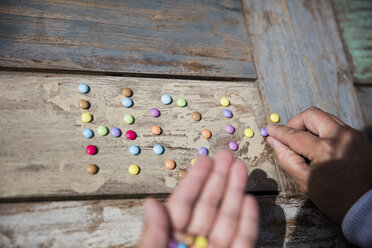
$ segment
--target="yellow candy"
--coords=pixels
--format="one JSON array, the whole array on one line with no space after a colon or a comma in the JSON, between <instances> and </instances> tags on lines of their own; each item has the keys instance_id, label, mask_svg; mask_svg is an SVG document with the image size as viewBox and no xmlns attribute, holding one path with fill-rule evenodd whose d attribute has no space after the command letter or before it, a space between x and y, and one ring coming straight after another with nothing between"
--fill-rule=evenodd
<instances>
[{"instance_id":1,"label":"yellow candy","mask_svg":"<svg viewBox=\"0 0 372 248\"><path fill-rule=\"evenodd\" d=\"M195 158L191 160L191 165L192 165L196 162L196 158Z\"/></svg>"},{"instance_id":2,"label":"yellow candy","mask_svg":"<svg viewBox=\"0 0 372 248\"><path fill-rule=\"evenodd\" d=\"M230 102L228 98L226 97L222 97L220 100L221 105L226 107L230 105Z\"/></svg>"},{"instance_id":3,"label":"yellow candy","mask_svg":"<svg viewBox=\"0 0 372 248\"><path fill-rule=\"evenodd\" d=\"M92 121L92 115L88 112L84 112L83 114L82 112L81 119L82 121L86 123L88 123Z\"/></svg>"},{"instance_id":4,"label":"yellow candy","mask_svg":"<svg viewBox=\"0 0 372 248\"><path fill-rule=\"evenodd\" d=\"M137 165L133 164L128 167L128 172L133 175L137 175L139 172L139 167Z\"/></svg>"},{"instance_id":5,"label":"yellow candy","mask_svg":"<svg viewBox=\"0 0 372 248\"><path fill-rule=\"evenodd\" d=\"M195 241L194 245L199 248L206 248L208 244L208 242L206 238L204 236L198 235L195 240Z\"/></svg>"},{"instance_id":6,"label":"yellow candy","mask_svg":"<svg viewBox=\"0 0 372 248\"><path fill-rule=\"evenodd\" d=\"M274 113L273 112L270 116L270 120L275 123L279 122L280 118L278 114Z\"/></svg>"},{"instance_id":7,"label":"yellow candy","mask_svg":"<svg viewBox=\"0 0 372 248\"><path fill-rule=\"evenodd\" d=\"M249 138L253 137L254 135L254 133L252 129L248 128L247 127L244 131L244 135Z\"/></svg>"}]
</instances>

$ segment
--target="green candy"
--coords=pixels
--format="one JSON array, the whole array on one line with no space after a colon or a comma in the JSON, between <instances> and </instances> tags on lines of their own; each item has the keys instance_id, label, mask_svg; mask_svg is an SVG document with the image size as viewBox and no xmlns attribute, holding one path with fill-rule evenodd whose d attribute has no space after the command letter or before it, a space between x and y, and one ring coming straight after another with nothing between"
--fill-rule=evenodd
<instances>
[{"instance_id":1,"label":"green candy","mask_svg":"<svg viewBox=\"0 0 372 248\"><path fill-rule=\"evenodd\" d=\"M127 115L124 115L123 119L126 124L132 124L134 121L134 117L131 115L129 114L125 114Z\"/></svg>"},{"instance_id":2,"label":"green candy","mask_svg":"<svg viewBox=\"0 0 372 248\"><path fill-rule=\"evenodd\" d=\"M97 132L98 134L102 136L106 136L108 133L108 128L102 125L100 125L99 127L98 125Z\"/></svg>"},{"instance_id":3,"label":"green candy","mask_svg":"<svg viewBox=\"0 0 372 248\"><path fill-rule=\"evenodd\" d=\"M180 107L185 107L187 104L186 100L184 98L181 98L177 99L177 105Z\"/></svg>"}]
</instances>

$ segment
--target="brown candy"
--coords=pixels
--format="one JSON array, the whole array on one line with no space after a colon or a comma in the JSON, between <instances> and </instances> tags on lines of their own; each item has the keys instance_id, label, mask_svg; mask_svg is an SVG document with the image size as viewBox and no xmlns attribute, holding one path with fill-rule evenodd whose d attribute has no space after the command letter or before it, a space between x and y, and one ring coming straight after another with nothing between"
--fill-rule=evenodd
<instances>
[{"instance_id":1,"label":"brown candy","mask_svg":"<svg viewBox=\"0 0 372 248\"><path fill-rule=\"evenodd\" d=\"M184 169L180 169L178 172L178 174L179 178L183 179L185 177L187 173L188 172Z\"/></svg>"},{"instance_id":2,"label":"brown candy","mask_svg":"<svg viewBox=\"0 0 372 248\"><path fill-rule=\"evenodd\" d=\"M83 99L79 100L78 104L79 108L84 109L88 109L90 107L90 103L87 101Z\"/></svg>"},{"instance_id":3,"label":"brown candy","mask_svg":"<svg viewBox=\"0 0 372 248\"><path fill-rule=\"evenodd\" d=\"M87 164L86 170L88 174L92 174L92 175L97 173L99 169L97 165L93 164L89 164L88 166Z\"/></svg>"},{"instance_id":4,"label":"brown candy","mask_svg":"<svg viewBox=\"0 0 372 248\"><path fill-rule=\"evenodd\" d=\"M127 97L128 97L132 96L133 93L131 89L127 88L124 88L122 91L123 95Z\"/></svg>"},{"instance_id":5,"label":"brown candy","mask_svg":"<svg viewBox=\"0 0 372 248\"><path fill-rule=\"evenodd\" d=\"M201 119L201 114L198 112L193 112L192 115L192 119L196 121L200 121Z\"/></svg>"}]
</instances>

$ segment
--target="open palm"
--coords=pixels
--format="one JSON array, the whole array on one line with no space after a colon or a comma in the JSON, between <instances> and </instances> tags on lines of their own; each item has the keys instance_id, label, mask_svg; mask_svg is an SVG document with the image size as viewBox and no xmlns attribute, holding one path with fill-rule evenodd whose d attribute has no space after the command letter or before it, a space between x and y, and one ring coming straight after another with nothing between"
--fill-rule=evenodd
<instances>
[{"instance_id":1,"label":"open palm","mask_svg":"<svg viewBox=\"0 0 372 248\"><path fill-rule=\"evenodd\" d=\"M149 199L145 200L146 220L144 231L140 242L139 247L144 248L151 247L162 248L167 247L168 242L171 238L182 241L187 234L206 236L209 242L207 247L216 247L220 248L229 247L253 247L255 243L258 231L258 209L256 201L252 196L244 194L247 177L247 171L245 166L242 162L235 160L230 152L224 151L220 151L213 160L205 156L199 157L195 164L188 170L188 174L177 186L169 198L166 209L162 207L160 203L153 199Z\"/></svg>"}]
</instances>

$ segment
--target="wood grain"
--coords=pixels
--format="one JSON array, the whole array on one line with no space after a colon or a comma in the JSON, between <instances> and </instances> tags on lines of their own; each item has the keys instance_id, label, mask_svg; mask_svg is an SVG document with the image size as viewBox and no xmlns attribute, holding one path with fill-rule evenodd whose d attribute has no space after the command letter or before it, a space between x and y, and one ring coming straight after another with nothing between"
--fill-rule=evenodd
<instances>
[{"instance_id":1,"label":"wood grain","mask_svg":"<svg viewBox=\"0 0 372 248\"><path fill-rule=\"evenodd\" d=\"M349 66L346 60L331 4L327 1L268 0L266 1L252 0L243 1L249 32L249 36L253 45L254 56L258 79L264 102L270 112L279 113L284 123L294 115L311 106L317 106L336 115L348 124L356 128L363 128L363 121L361 112L352 83Z\"/></svg>"},{"instance_id":2,"label":"wood grain","mask_svg":"<svg viewBox=\"0 0 372 248\"><path fill-rule=\"evenodd\" d=\"M228 143L234 140L241 146L234 156L249 164L250 182L247 186L248 191L277 191L280 186L273 154L259 132L260 127L266 125L267 121L257 84L250 82L237 82L207 81L95 76L67 76L63 75L14 73L2 72L0 78L0 140L2 146L0 153L0 198L25 197L47 197L146 194L170 193L178 181L177 173L179 169L188 167L192 158L197 156L199 147L204 146L208 148L212 156L220 149L228 149ZM127 140L124 135L119 138L95 135L93 139L87 139L82 136L82 128L91 128L95 131L99 124L109 127L117 126L124 132L132 128L137 134L137 139L133 141ZM79 99L88 99L92 106L88 111L93 114L94 122L86 124L80 120L81 111L77 106ZM185 108L177 107L174 102L170 105L161 104L160 98L165 92L175 99L185 97L189 105ZM121 91L125 86L135 91L133 96L134 106L128 109L121 105L122 96ZM229 97L231 104L228 108L235 114L231 120L222 115L223 108L218 101L224 96ZM97 164L101 171L96 175L90 175L85 172L86 165L92 163ZM78 92L77 85L83 82L90 84L91 90L86 96ZM126 168L134 163L142 169L138 176L129 175ZM157 142L165 146L165 153L159 156L153 153L152 148ZM92 156L85 153L85 147L90 144L96 145L99 150L97 155ZM174 171L165 170L164 161L171 158L178 164ZM141 151L139 156L129 155L128 148L132 144L140 145ZM135 123L129 126L123 122L122 117L129 112L135 117ZM151 135L151 128L154 124L163 128L163 134L159 136ZM208 140L201 137L200 132L204 127L212 131L212 138ZM252 128L256 134L251 139L244 137L243 132L246 127ZM202 115L202 119L199 123L192 120L191 115L193 111L199 111ZM155 118L150 115L150 109L155 107L161 111L161 117ZM223 130L227 124L233 124L236 129L234 134L229 134Z\"/></svg>"},{"instance_id":3,"label":"wood grain","mask_svg":"<svg viewBox=\"0 0 372 248\"><path fill-rule=\"evenodd\" d=\"M372 87L360 85L355 87L363 115L363 117L365 122L365 126L370 128L371 130L372 126Z\"/></svg>"},{"instance_id":4,"label":"wood grain","mask_svg":"<svg viewBox=\"0 0 372 248\"><path fill-rule=\"evenodd\" d=\"M0 204L0 246L4 248L11 247L61 247L65 248L72 247L135 247L140 237L144 218L144 212L142 206L142 200L100 200L98 201L77 201L34 203L14 203ZM258 197L261 212L260 231L257 247L311 247L336 247L352 247L343 238L340 227L323 215L310 203L303 197L268 196L264 197Z\"/></svg>"},{"instance_id":5,"label":"wood grain","mask_svg":"<svg viewBox=\"0 0 372 248\"><path fill-rule=\"evenodd\" d=\"M243 16L241 2L234 0L215 1L211 0L202 1L190 0L183 1L151 0L126 1L104 0L66 1L62 0L38 1L0 1L0 66L5 67L73 70L172 75L241 78L257 78L252 63L252 58Z\"/></svg>"},{"instance_id":6,"label":"wood grain","mask_svg":"<svg viewBox=\"0 0 372 248\"><path fill-rule=\"evenodd\" d=\"M372 84L372 5L372 1L368 0L356 0L352 1L344 0L332 0L336 16L343 40L345 49L348 56L348 61L351 66L353 78L354 82L360 84Z\"/></svg>"}]
</instances>

